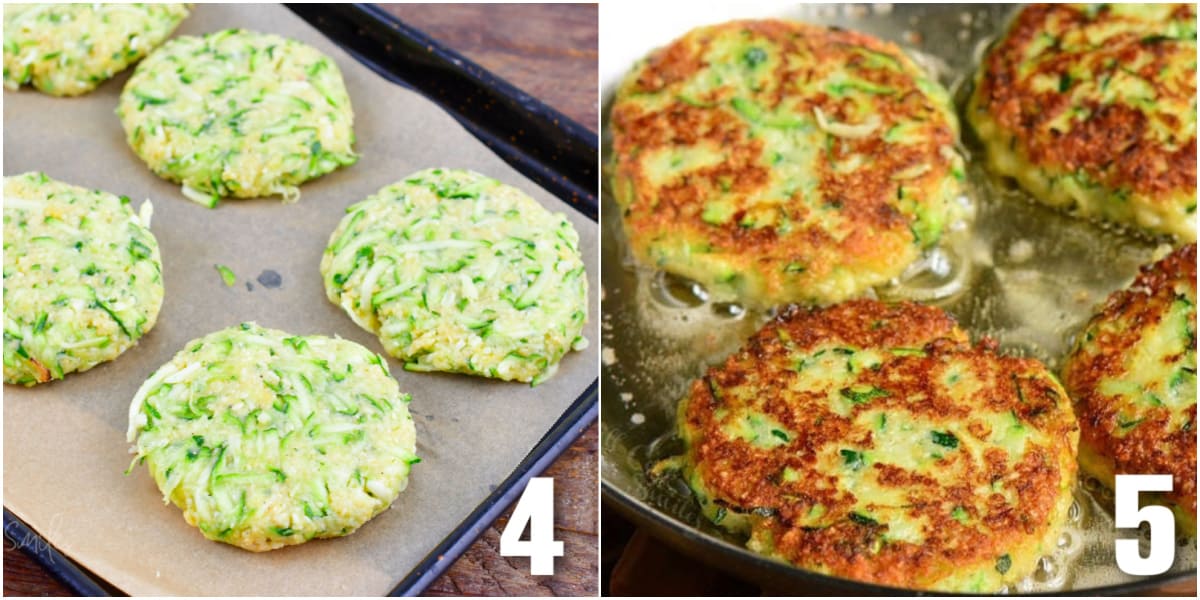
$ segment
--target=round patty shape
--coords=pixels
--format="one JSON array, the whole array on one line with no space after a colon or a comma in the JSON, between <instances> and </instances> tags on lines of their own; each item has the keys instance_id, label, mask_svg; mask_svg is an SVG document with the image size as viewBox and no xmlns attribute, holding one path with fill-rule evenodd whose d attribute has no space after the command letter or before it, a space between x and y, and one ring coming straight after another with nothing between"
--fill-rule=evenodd
<instances>
[{"instance_id":1,"label":"round patty shape","mask_svg":"<svg viewBox=\"0 0 1200 600\"><path fill-rule=\"evenodd\" d=\"M164 294L158 243L148 228L149 208L144 205L142 218L134 213L127 198L54 181L41 173L28 173L4 178L3 206L4 375L5 382L29 386L64 377L68 373L86 370L120 355L155 325Z\"/></svg>"},{"instance_id":2,"label":"round patty shape","mask_svg":"<svg viewBox=\"0 0 1200 600\"><path fill-rule=\"evenodd\" d=\"M1190 241L1196 240L1196 14L1194 5L1146 4L1065 5L1036 4L1023 9L982 63L966 115L983 143L991 170L1016 179L1029 193L1048 205L1068 208L1081 216L1100 219Z\"/></svg>"},{"instance_id":3,"label":"round patty shape","mask_svg":"<svg viewBox=\"0 0 1200 600\"><path fill-rule=\"evenodd\" d=\"M122 92L117 111L131 147L157 175L182 184L184 196L212 208L223 197L249 198L280 194L287 203L299 198L298 184L357 161L354 151L353 112L340 72L333 60L306 44L275 35L233 29L197 36L174 38L138 65Z\"/></svg>"},{"instance_id":4,"label":"round patty shape","mask_svg":"<svg viewBox=\"0 0 1200 600\"><path fill-rule=\"evenodd\" d=\"M789 302L829 303L852 297L896 277L927 247L937 243L945 225L956 217L964 163L954 150L958 128L947 93L893 45L863 34L784 21L737 21L696 29L639 62L617 92L611 115L614 154L613 189L633 251L640 261L701 282L712 292L764 307Z\"/></svg>"},{"instance_id":5,"label":"round patty shape","mask_svg":"<svg viewBox=\"0 0 1200 600\"><path fill-rule=\"evenodd\" d=\"M188 4L90 4L8 4L3 7L4 23L4 86L13 90L28 83L44 93L56 96L73 96L85 94L141 58L165 40L189 13Z\"/></svg>"},{"instance_id":6,"label":"round patty shape","mask_svg":"<svg viewBox=\"0 0 1200 600\"><path fill-rule=\"evenodd\" d=\"M965 335L941 309L906 303L894 305L862 300L813 311L791 307L753 336L744 348L695 382L679 410L680 432L687 446L686 474L707 518L732 531L749 535L749 549L812 571L885 585L952 592L994 592L1033 573L1038 558L1053 551L1074 497L1078 429L1066 395L1052 375L1036 360L999 356L987 344L971 348Z\"/></svg>"},{"instance_id":7,"label":"round patty shape","mask_svg":"<svg viewBox=\"0 0 1200 600\"><path fill-rule=\"evenodd\" d=\"M537 384L552 375L565 352L586 345L581 331L587 315L587 281L578 246L579 236L564 214L550 212L520 190L468 170L432 169L417 172L352 206L331 237L320 267L328 297L364 329L378 334L386 351L404 362L406 370L459 372Z\"/></svg>"},{"instance_id":8,"label":"round patty shape","mask_svg":"<svg viewBox=\"0 0 1200 600\"><path fill-rule=\"evenodd\" d=\"M1115 474L1172 474L1174 481L1173 492L1166 495L1167 503L1173 505L1183 530L1195 535L1197 462L1196 457L1196 245L1192 244L1180 248L1156 264L1144 267L1130 288L1113 293L1079 336L1079 341L1063 365L1063 381L1074 403L1082 430L1079 462L1086 472L1112 487Z\"/></svg>"},{"instance_id":9,"label":"round patty shape","mask_svg":"<svg viewBox=\"0 0 1200 600\"><path fill-rule=\"evenodd\" d=\"M415 428L408 408L409 396L400 392L383 359L354 342L321 336L294 336L246 322L191 341L172 360L155 371L139 389L130 406L128 440L135 445L136 461L144 461L165 499L182 508L186 520L208 538L258 552L318 539L346 535L389 507L407 484L411 465L419 461L415 453Z\"/></svg>"}]
</instances>

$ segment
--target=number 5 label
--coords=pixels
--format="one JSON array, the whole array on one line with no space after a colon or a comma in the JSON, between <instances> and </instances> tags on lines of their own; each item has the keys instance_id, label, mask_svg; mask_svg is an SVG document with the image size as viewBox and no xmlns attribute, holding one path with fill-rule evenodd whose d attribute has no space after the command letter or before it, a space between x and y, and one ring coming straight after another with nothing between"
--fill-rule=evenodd
<instances>
[{"instance_id":1,"label":"number 5 label","mask_svg":"<svg viewBox=\"0 0 1200 600\"><path fill-rule=\"evenodd\" d=\"M563 541L554 540L553 521L554 511L553 498L554 482L552 477L533 477L528 483L500 537L500 555L507 557L529 556L530 560L530 575L554 575L554 557L561 557L564 553ZM530 534L528 540L520 539L528 522Z\"/></svg>"},{"instance_id":2,"label":"number 5 label","mask_svg":"<svg viewBox=\"0 0 1200 600\"><path fill-rule=\"evenodd\" d=\"M1141 556L1137 539L1116 539L1115 555L1118 568L1127 574L1141 576L1156 575L1167 571L1174 561L1175 544L1174 525L1174 515L1168 507L1158 505L1140 506L1138 492L1168 492L1172 490L1172 477L1168 475L1115 475L1115 527L1126 529L1137 529L1143 521L1149 524L1150 532L1150 550L1148 556Z\"/></svg>"}]
</instances>

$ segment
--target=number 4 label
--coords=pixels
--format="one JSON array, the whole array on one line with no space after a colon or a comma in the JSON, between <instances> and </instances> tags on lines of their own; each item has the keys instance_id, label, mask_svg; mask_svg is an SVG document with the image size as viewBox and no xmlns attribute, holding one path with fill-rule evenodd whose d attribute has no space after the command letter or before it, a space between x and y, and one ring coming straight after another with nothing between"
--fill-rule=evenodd
<instances>
[{"instance_id":1,"label":"number 4 label","mask_svg":"<svg viewBox=\"0 0 1200 600\"><path fill-rule=\"evenodd\" d=\"M530 575L554 575L554 557L561 557L564 553L563 542L554 539L553 523L554 517L554 482L552 477L534 477L528 483L500 537L500 556L511 557L526 556L530 558ZM530 534L528 540L522 540L521 536L526 527L528 523Z\"/></svg>"},{"instance_id":2,"label":"number 4 label","mask_svg":"<svg viewBox=\"0 0 1200 600\"><path fill-rule=\"evenodd\" d=\"M1174 561L1175 544L1174 525L1174 515L1168 507L1156 505L1140 506L1139 492L1170 492L1173 483L1171 475L1115 475L1115 527L1120 528L1137 529L1143 521L1149 524L1150 532L1150 546L1148 556L1141 556L1138 539L1116 539L1115 556L1118 567L1127 574L1143 576L1156 575L1167 571Z\"/></svg>"}]
</instances>

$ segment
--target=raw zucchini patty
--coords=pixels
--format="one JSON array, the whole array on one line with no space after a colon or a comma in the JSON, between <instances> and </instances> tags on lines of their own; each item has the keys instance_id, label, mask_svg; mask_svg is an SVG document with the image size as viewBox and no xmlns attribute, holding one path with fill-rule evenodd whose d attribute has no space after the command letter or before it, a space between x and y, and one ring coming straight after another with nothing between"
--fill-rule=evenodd
<instances>
[{"instance_id":1,"label":"raw zucchini patty","mask_svg":"<svg viewBox=\"0 0 1200 600\"><path fill-rule=\"evenodd\" d=\"M707 518L733 532L749 535L748 548L806 569L877 584L952 592L994 592L1031 574L1039 557L1052 552L1074 497L1078 428L1063 388L1039 361L998 355L987 342L973 348L949 315L934 307L861 300L813 311L791 307L753 336L744 348L695 382L679 409L680 432L687 446L686 474Z\"/></svg>"},{"instance_id":2,"label":"raw zucchini patty","mask_svg":"<svg viewBox=\"0 0 1200 600\"><path fill-rule=\"evenodd\" d=\"M1196 6L1162 4L1038 5L1022 9L1003 39L992 48L981 66L967 111L968 119L984 145L991 170L1012 177L1043 203L1073 210L1076 214L1135 227L1156 234L1173 235L1186 242L1196 240Z\"/></svg>"},{"instance_id":3,"label":"raw zucchini patty","mask_svg":"<svg viewBox=\"0 0 1200 600\"><path fill-rule=\"evenodd\" d=\"M132 211L128 198L55 181L40 173L30 173L4 178L3 210L4 374L5 382L29 386L63 377L68 373L86 370L120 355L155 325L164 295L158 244L150 230L148 204L141 218Z\"/></svg>"},{"instance_id":4,"label":"raw zucchini patty","mask_svg":"<svg viewBox=\"0 0 1200 600\"><path fill-rule=\"evenodd\" d=\"M415 453L415 428L408 408L409 396L400 392L383 359L354 342L321 336L296 336L246 323L190 341L172 360L155 371L139 389L130 406L128 441L134 443L135 461L144 461L164 496L182 509L186 520L208 538L255 551L265 551L318 538L345 536L390 506L407 484L411 465L419 461Z\"/></svg>"},{"instance_id":5,"label":"raw zucchini patty","mask_svg":"<svg viewBox=\"0 0 1200 600\"><path fill-rule=\"evenodd\" d=\"M897 277L924 249L935 244L946 225L956 219L964 163L955 150L958 127L947 93L894 45L863 34L782 20L733 22L696 29L640 62L617 91L611 114L614 160L613 189L634 254L643 262L696 280L718 294L765 307L788 302L830 303L849 298Z\"/></svg>"},{"instance_id":6,"label":"raw zucchini patty","mask_svg":"<svg viewBox=\"0 0 1200 600\"><path fill-rule=\"evenodd\" d=\"M298 200L300 184L358 160L354 151L353 112L340 72L334 61L306 44L271 34L232 29L197 37L187 36L173 39L138 65L122 92L117 111L131 147L157 175L182 184L186 197L211 208L223 197L243 198L282 195L285 201Z\"/></svg>"},{"instance_id":7,"label":"raw zucchini patty","mask_svg":"<svg viewBox=\"0 0 1200 600\"><path fill-rule=\"evenodd\" d=\"M538 383L552 375L564 353L587 345L581 333L587 314L587 281L575 229L562 213L552 213L520 190L468 170L432 169L417 172L350 207L331 237L320 266L328 297L364 329L378 334L386 351L404 362L406 370L460 372L508 380Z\"/></svg>"},{"instance_id":8,"label":"raw zucchini patty","mask_svg":"<svg viewBox=\"0 0 1200 600\"><path fill-rule=\"evenodd\" d=\"M57 96L72 96L85 94L141 58L165 40L189 13L188 4L9 4L4 6L4 86L14 90L27 83L45 93Z\"/></svg>"},{"instance_id":9,"label":"raw zucchini patty","mask_svg":"<svg viewBox=\"0 0 1200 600\"><path fill-rule=\"evenodd\" d=\"M1162 260L1144 268L1129 289L1114 292L1080 335L1077 345L1063 366L1064 383L1074 402L1081 427L1080 463L1084 471L1112 487L1115 474L1172 474L1175 490L1166 497L1177 513L1183 530L1195 535L1196 505L1196 248L1194 243L1180 248Z\"/></svg>"}]
</instances>

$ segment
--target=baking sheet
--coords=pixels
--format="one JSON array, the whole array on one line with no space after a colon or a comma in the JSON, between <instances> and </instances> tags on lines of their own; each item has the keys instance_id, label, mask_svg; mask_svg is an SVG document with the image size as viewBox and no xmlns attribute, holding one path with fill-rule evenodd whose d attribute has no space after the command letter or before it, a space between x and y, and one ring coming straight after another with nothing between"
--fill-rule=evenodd
<instances>
[{"instance_id":1,"label":"baking sheet","mask_svg":"<svg viewBox=\"0 0 1200 600\"><path fill-rule=\"evenodd\" d=\"M505 478L595 377L599 345L594 317L585 330L593 345L563 358L558 374L537 388L459 375L407 373L395 359L388 363L402 390L411 394L422 463L414 467L410 486L390 508L351 536L256 554L204 539L172 505L167 505L143 466L123 476L131 458L125 438L129 402L144 378L192 339L244 320L300 334L339 335L382 353L381 343L326 300L317 266L327 241L347 206L418 169L435 166L471 168L522 188L551 210L567 213L579 233L591 291L589 310L598 306L597 225L512 169L431 102L372 73L284 7L276 5L199 5L176 33L196 35L234 26L289 36L311 44L331 56L342 70L356 115L358 163L302 185L300 202L285 206L276 199L225 201L213 211L182 198L178 186L155 177L128 147L114 110L128 71L83 98L57 99L30 90L4 93L4 174L41 170L53 178L154 203L153 229L162 250L166 296L157 326L116 361L34 388L4 386L4 505L70 558L131 595L384 595ZM227 264L238 276L237 286L226 288L213 264ZM271 270L283 278L279 287L269 287L256 280Z\"/></svg>"},{"instance_id":2,"label":"baking sheet","mask_svg":"<svg viewBox=\"0 0 1200 600\"><path fill-rule=\"evenodd\" d=\"M601 474L606 492L622 495L621 501L659 519L674 520L718 540L732 542L747 561L766 561L743 549L744 541L719 529L702 517L689 487L675 472L656 478L648 475L651 466L683 451L675 432L675 407L694 379L738 349L772 314L708 299L698 285L637 264L630 253L610 186L611 130L602 131L605 169L602 186L602 215L604 304L602 321ZM1129 285L1138 268L1168 250L1161 243L1070 217L1032 201L1024 192L985 171L968 124L963 124L963 141L968 160L969 193L976 213L972 229L945 237L943 246L955 272L964 274L965 290L931 302L953 314L972 337L993 336L1005 352L1039 358L1056 372L1073 336L1109 292ZM801 5L751 0L734 3L708 3L685 12L607 4L601 6L601 93L607 114L614 90L636 60L699 25L739 18L785 17L866 32L897 43L962 101L982 53L1016 8L1010 5ZM1137 532L1117 532L1111 523L1111 495L1094 481L1082 477L1069 530L1077 534L1075 551L1050 554L1035 574L1007 592L1044 593L1126 584L1144 579L1121 573L1115 565L1113 539L1137 536ZM1171 574L1196 574L1196 540L1180 540ZM907 291L936 289L952 278L918 278L906 286ZM900 297L903 290L880 290L880 297ZM806 574L796 569L797 582Z\"/></svg>"}]
</instances>

